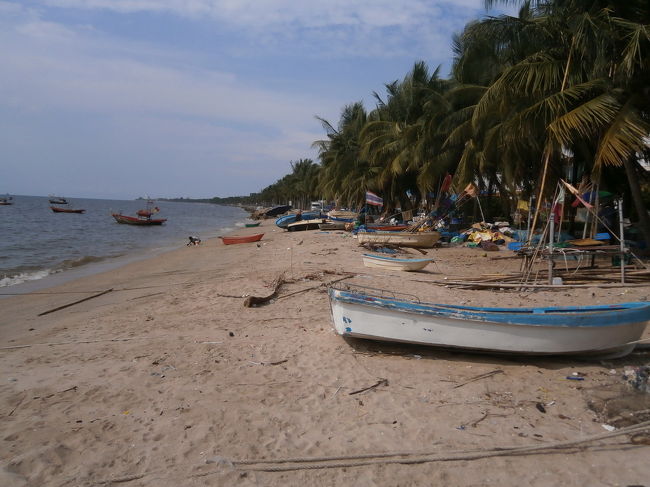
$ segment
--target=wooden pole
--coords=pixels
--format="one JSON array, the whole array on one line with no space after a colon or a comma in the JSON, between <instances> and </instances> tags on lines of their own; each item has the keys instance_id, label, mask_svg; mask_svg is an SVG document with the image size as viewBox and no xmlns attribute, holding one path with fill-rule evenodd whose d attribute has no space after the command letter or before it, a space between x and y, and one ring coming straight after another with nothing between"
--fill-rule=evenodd
<instances>
[{"instance_id":1,"label":"wooden pole","mask_svg":"<svg viewBox=\"0 0 650 487\"><path fill-rule=\"evenodd\" d=\"M618 202L619 229L620 243L620 263L621 279L621 283L624 284L625 282L625 250L624 235L623 212L623 199L621 198Z\"/></svg>"},{"instance_id":2,"label":"wooden pole","mask_svg":"<svg viewBox=\"0 0 650 487\"><path fill-rule=\"evenodd\" d=\"M554 233L554 225L555 215L551 212L549 216L549 243L548 266L548 284L551 285L553 284L553 255Z\"/></svg>"}]
</instances>

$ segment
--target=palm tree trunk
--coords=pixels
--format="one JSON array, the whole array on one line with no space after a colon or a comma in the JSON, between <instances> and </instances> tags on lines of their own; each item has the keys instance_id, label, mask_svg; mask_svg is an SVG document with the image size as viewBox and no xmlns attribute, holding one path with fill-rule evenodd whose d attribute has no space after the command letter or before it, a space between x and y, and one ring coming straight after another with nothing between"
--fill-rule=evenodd
<instances>
[{"instance_id":1,"label":"palm tree trunk","mask_svg":"<svg viewBox=\"0 0 650 487\"><path fill-rule=\"evenodd\" d=\"M650 246L650 218L648 217L648 213L643 201L639 180L639 176L637 172L637 162L633 154L631 157L625 159L624 164L631 192L632 199L638 215L639 221L639 227L647 246Z\"/></svg>"}]
</instances>

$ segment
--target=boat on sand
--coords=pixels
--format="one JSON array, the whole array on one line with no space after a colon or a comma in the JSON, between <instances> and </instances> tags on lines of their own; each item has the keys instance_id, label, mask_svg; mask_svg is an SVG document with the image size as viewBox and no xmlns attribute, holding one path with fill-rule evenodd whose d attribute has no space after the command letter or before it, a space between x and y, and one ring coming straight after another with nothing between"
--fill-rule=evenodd
<instances>
[{"instance_id":1,"label":"boat on sand","mask_svg":"<svg viewBox=\"0 0 650 487\"><path fill-rule=\"evenodd\" d=\"M439 232L406 232L374 231L372 232L358 232L357 236L358 242L361 246L366 243L386 245L392 245L415 248L432 248L441 236Z\"/></svg>"},{"instance_id":2,"label":"boat on sand","mask_svg":"<svg viewBox=\"0 0 650 487\"><path fill-rule=\"evenodd\" d=\"M488 353L504 353L528 355L587 355L611 358L625 356L631 352L642 335L650 316L650 302L632 302L609 305L525 308L491 308L427 303L395 297L395 293L357 286L341 286L328 289L334 328L339 335L385 341L410 343Z\"/></svg>"},{"instance_id":3,"label":"boat on sand","mask_svg":"<svg viewBox=\"0 0 650 487\"><path fill-rule=\"evenodd\" d=\"M225 245L248 243L256 242L262 239L264 234L263 233L257 234L246 236L228 236L220 237Z\"/></svg>"},{"instance_id":4,"label":"boat on sand","mask_svg":"<svg viewBox=\"0 0 650 487\"><path fill-rule=\"evenodd\" d=\"M406 271L417 271L422 269L431 262L434 260L430 258L420 258L416 259L410 258L398 258L379 255L363 254L363 262L366 267L379 268L387 270Z\"/></svg>"}]
</instances>

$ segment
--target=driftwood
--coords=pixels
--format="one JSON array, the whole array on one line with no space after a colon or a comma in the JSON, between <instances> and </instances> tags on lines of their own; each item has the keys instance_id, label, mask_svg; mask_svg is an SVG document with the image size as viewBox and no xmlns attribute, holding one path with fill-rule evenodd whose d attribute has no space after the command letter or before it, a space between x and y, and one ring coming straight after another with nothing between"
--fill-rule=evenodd
<instances>
[{"instance_id":1,"label":"driftwood","mask_svg":"<svg viewBox=\"0 0 650 487\"><path fill-rule=\"evenodd\" d=\"M459 388L469 383L486 378L493 376L497 374L503 373L505 372L501 369L495 369L495 370L475 376L458 385L454 386L454 389Z\"/></svg>"},{"instance_id":2,"label":"driftwood","mask_svg":"<svg viewBox=\"0 0 650 487\"><path fill-rule=\"evenodd\" d=\"M388 385L388 380L386 379L380 379L378 382L368 387L363 388L349 393L349 395L353 395L361 393L375 388L381 385L389 386Z\"/></svg>"},{"instance_id":3,"label":"driftwood","mask_svg":"<svg viewBox=\"0 0 650 487\"><path fill-rule=\"evenodd\" d=\"M272 293L266 296L249 296L245 299L244 303L244 307L255 307L267 303L271 300L277 296L278 291L283 284L287 282L284 277L284 273L281 273L271 284L273 291Z\"/></svg>"},{"instance_id":4,"label":"driftwood","mask_svg":"<svg viewBox=\"0 0 650 487\"><path fill-rule=\"evenodd\" d=\"M57 311L64 309L69 307L86 301L103 295L113 291L113 288L111 288L99 293L68 304L57 307L43 312L38 314L37 316L41 316Z\"/></svg>"}]
</instances>

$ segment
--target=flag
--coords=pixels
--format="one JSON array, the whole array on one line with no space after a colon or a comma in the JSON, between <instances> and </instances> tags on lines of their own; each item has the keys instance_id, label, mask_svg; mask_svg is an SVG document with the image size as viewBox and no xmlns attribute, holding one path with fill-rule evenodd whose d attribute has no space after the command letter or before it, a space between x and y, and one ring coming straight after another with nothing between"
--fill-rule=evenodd
<instances>
[{"instance_id":1,"label":"flag","mask_svg":"<svg viewBox=\"0 0 650 487\"><path fill-rule=\"evenodd\" d=\"M378 206L383 206L383 199L371 192L367 191L366 194L366 203L371 205Z\"/></svg>"},{"instance_id":2,"label":"flag","mask_svg":"<svg viewBox=\"0 0 650 487\"><path fill-rule=\"evenodd\" d=\"M593 206L582 198L579 190L570 184L565 181L561 179L560 181L564 184L569 191L574 195L579 202L587 208L591 209Z\"/></svg>"},{"instance_id":3,"label":"flag","mask_svg":"<svg viewBox=\"0 0 650 487\"><path fill-rule=\"evenodd\" d=\"M473 183L469 183L465 188L463 191L464 194L466 194L471 197L476 197L478 194L478 189Z\"/></svg>"}]
</instances>

